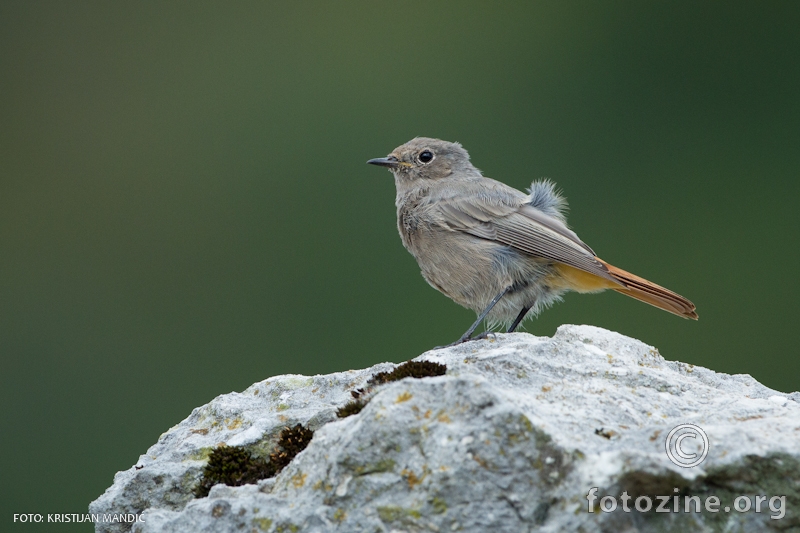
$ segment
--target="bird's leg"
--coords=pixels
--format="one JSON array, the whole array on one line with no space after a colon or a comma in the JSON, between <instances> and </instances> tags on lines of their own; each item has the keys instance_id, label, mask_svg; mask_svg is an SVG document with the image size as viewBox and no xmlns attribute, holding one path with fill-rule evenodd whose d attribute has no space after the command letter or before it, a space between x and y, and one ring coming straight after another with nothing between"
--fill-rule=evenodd
<instances>
[{"instance_id":1,"label":"bird's leg","mask_svg":"<svg viewBox=\"0 0 800 533\"><path fill-rule=\"evenodd\" d=\"M475 330L491 311L493 308L500 300L504 296L513 288L509 286L492 299L492 300L484 311L480 314L476 320L470 327L461 337L460 339L446 346L436 347L441 348L451 347L472 340L485 339L488 333L484 332L474 338L471 337Z\"/></svg>"},{"instance_id":2,"label":"bird's leg","mask_svg":"<svg viewBox=\"0 0 800 533\"><path fill-rule=\"evenodd\" d=\"M520 312L510 327L508 328L507 333L511 333L515 331L526 315L531 308L531 306L525 306Z\"/></svg>"}]
</instances>

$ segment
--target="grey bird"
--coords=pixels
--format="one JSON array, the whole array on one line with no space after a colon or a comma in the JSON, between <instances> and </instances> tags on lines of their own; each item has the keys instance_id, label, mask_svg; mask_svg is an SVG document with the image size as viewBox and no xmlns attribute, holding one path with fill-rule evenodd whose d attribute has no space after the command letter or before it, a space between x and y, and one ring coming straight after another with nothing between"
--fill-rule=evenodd
<instances>
[{"instance_id":1,"label":"grey bird","mask_svg":"<svg viewBox=\"0 0 800 533\"><path fill-rule=\"evenodd\" d=\"M423 277L433 287L459 304L476 312L479 316L462 337L450 346L485 337L486 332L473 338L473 333L484 319L490 329L502 323L512 333L526 317L534 316L558 300L568 290L588 293L611 289L685 318L698 319L694 304L676 293L604 262L566 224L566 201L549 180L534 181L528 194L484 176L470 161L469 154L460 144L431 138L418 137L396 148L387 157L372 159L366 163L389 168L395 179L398 229L404 246L417 260Z\"/></svg>"}]
</instances>

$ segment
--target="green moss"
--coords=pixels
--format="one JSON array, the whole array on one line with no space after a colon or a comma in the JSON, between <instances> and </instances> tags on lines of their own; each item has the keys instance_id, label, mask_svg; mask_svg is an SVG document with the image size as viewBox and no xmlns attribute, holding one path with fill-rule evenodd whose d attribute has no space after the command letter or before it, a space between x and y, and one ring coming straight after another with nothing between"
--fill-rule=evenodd
<instances>
[{"instance_id":1,"label":"green moss","mask_svg":"<svg viewBox=\"0 0 800 533\"><path fill-rule=\"evenodd\" d=\"M344 406L337 410L337 417L341 418L345 418L352 415L357 414L365 407L367 403L364 399L359 398L349 402Z\"/></svg>"},{"instance_id":2,"label":"green moss","mask_svg":"<svg viewBox=\"0 0 800 533\"><path fill-rule=\"evenodd\" d=\"M427 361L409 361L398 366L390 372L381 372L374 375L369 380L366 388L361 388L351 391L354 400L350 402L338 409L337 414L338 418L344 418L359 413L368 403L370 394L376 386L400 380L407 377L416 378L430 377L444 375L447 369L446 365Z\"/></svg>"},{"instance_id":3,"label":"green moss","mask_svg":"<svg viewBox=\"0 0 800 533\"><path fill-rule=\"evenodd\" d=\"M277 472L275 466L269 463L262 458L254 457L242 447L223 446L212 451L209 457L209 461L204 469L202 478L194 493L198 498L207 496L210 490L215 484L222 483L231 486L238 486L257 482L258 480L274 476Z\"/></svg>"},{"instance_id":4,"label":"green moss","mask_svg":"<svg viewBox=\"0 0 800 533\"><path fill-rule=\"evenodd\" d=\"M313 431L298 424L291 428L287 427L281 432L278 443L278 449L270 455L270 459L271 463L275 464L279 471L289 464L294 457L308 446L313 436Z\"/></svg>"},{"instance_id":5,"label":"green moss","mask_svg":"<svg viewBox=\"0 0 800 533\"><path fill-rule=\"evenodd\" d=\"M447 369L446 365L427 361L409 361L398 366L390 372L381 372L373 376L369 381L369 385L373 386L400 380L407 377L418 378L430 377L444 375Z\"/></svg>"},{"instance_id":6,"label":"green moss","mask_svg":"<svg viewBox=\"0 0 800 533\"><path fill-rule=\"evenodd\" d=\"M256 483L258 480L273 477L289 464L298 453L307 447L313 436L313 431L298 424L296 426L282 430L276 448L269 456L269 460L253 454L244 447L232 446L222 446L212 451L209 455L209 460L203 471L203 475L198 486L194 490L195 496L199 498L207 496L211 488L216 484L223 483L230 486L237 486Z\"/></svg>"}]
</instances>

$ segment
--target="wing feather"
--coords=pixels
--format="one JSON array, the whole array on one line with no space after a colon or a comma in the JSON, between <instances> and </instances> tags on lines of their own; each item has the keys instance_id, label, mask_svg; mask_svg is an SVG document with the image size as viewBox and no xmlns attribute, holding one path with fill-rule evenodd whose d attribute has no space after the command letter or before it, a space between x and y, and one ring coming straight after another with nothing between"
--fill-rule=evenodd
<instances>
[{"instance_id":1,"label":"wing feather","mask_svg":"<svg viewBox=\"0 0 800 533\"><path fill-rule=\"evenodd\" d=\"M464 232L480 238L495 241L512 247L529 255L563 263L618 283L609 273L608 269L596 258L592 249L585 244L561 221L525 203L523 197L507 195L487 197L465 195L459 198L440 199L436 204L443 225L452 230Z\"/></svg>"}]
</instances>

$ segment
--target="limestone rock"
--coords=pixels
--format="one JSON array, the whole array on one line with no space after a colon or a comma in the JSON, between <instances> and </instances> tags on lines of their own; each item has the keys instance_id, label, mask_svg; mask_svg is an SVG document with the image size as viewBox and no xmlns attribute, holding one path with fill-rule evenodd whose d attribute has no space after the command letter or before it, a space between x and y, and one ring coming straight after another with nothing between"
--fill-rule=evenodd
<instances>
[{"instance_id":1,"label":"limestone rock","mask_svg":"<svg viewBox=\"0 0 800 533\"><path fill-rule=\"evenodd\" d=\"M321 376L277 376L255 384L242 392L220 396L162 435L133 468L116 474L113 485L89 507L91 513L143 513L133 532L229 531L266 532L530 532L800 531L800 393L788 395L766 388L748 375L728 375L678 362L666 361L653 346L592 326L562 326L553 338L517 333L428 352L418 358L447 365L446 376L403 380L378 387L362 412L339 420L335 411L352 399L350 391L364 386L373 374L394 368L387 362L368 369ZM242 445L266 457L282 428L299 423L316 430L311 443L276 477L240 487L215 486L205 499L192 496L210 451L219 444ZM707 458L698 466L684 468L672 463L666 453L665 438L676 425L694 423L708 434ZM680 447L684 454L699 453L700 438L685 438ZM131 524L97 523L97 531L127 531ZM641 513L634 508L637 497L649 498L653 509ZM600 499L612 495L616 510L601 512ZM711 496L719 498L717 512L704 508ZM679 512L655 512L657 505L672 510L677 495ZM594 513L588 512L588 496L593 487ZM623 491L630 499L623 510ZM750 502L749 512L737 512Z\"/></svg>"}]
</instances>

